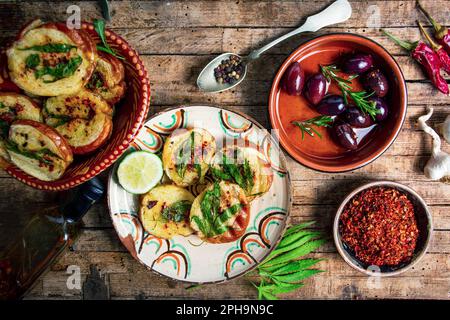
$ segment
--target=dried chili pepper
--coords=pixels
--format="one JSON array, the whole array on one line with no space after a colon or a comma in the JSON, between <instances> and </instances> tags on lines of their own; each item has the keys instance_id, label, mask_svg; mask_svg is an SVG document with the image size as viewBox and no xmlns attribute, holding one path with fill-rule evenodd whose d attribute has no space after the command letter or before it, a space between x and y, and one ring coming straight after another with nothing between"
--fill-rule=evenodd
<instances>
[{"instance_id":1,"label":"dried chili pepper","mask_svg":"<svg viewBox=\"0 0 450 320\"><path fill-rule=\"evenodd\" d=\"M434 29L434 36L443 47L445 51L449 54L450 54L450 33L449 29L436 22L433 18L422 6L419 1L417 1L417 5L419 9L423 12L432 25Z\"/></svg>"},{"instance_id":2,"label":"dried chili pepper","mask_svg":"<svg viewBox=\"0 0 450 320\"><path fill-rule=\"evenodd\" d=\"M357 258L367 264L381 266L394 266L411 260L416 247L419 235L413 204L404 193L394 188L374 187L363 191L354 196L345 207L340 218L339 231L344 242L354 253Z\"/></svg>"},{"instance_id":3,"label":"dried chili pepper","mask_svg":"<svg viewBox=\"0 0 450 320\"><path fill-rule=\"evenodd\" d=\"M441 68L445 71L450 74L450 57L448 53L444 50L442 45L437 44L428 34L423 27L423 26L419 21L418 23L419 27L422 33L430 44L432 48L436 53L439 58L441 64Z\"/></svg>"},{"instance_id":4,"label":"dried chili pepper","mask_svg":"<svg viewBox=\"0 0 450 320\"><path fill-rule=\"evenodd\" d=\"M381 31L390 38L401 47L410 52L412 58L416 60L420 64L421 64L427 74L428 78L432 81L433 84L438 90L447 95L449 94L449 89L448 85L446 81L443 77L440 72L441 67L441 63L439 57L433 50L430 46L421 41L412 42L406 41L401 40L384 30Z\"/></svg>"}]
</instances>

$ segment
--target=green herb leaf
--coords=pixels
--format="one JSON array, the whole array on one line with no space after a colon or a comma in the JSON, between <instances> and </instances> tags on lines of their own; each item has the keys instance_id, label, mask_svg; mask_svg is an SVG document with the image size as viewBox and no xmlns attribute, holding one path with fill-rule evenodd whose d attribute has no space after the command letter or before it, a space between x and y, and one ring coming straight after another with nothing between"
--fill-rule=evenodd
<instances>
[{"instance_id":1,"label":"green herb leaf","mask_svg":"<svg viewBox=\"0 0 450 320\"><path fill-rule=\"evenodd\" d=\"M294 273L283 275L275 276L273 277L279 281L291 283L295 283L305 279L319 273L324 272L321 270L312 269L308 269L306 270L302 270Z\"/></svg>"},{"instance_id":2,"label":"green herb leaf","mask_svg":"<svg viewBox=\"0 0 450 320\"><path fill-rule=\"evenodd\" d=\"M214 179L219 180L225 180L227 181L232 179L232 177L227 173L221 170L211 166L210 169L210 170L212 174Z\"/></svg>"},{"instance_id":3,"label":"green herb leaf","mask_svg":"<svg viewBox=\"0 0 450 320\"><path fill-rule=\"evenodd\" d=\"M216 230L220 230L224 228L225 226L225 230L224 233L228 229L225 224L226 222L227 221L236 215L242 209L242 205L240 204L236 204L226 209L215 219L214 223L214 227Z\"/></svg>"},{"instance_id":4,"label":"green herb leaf","mask_svg":"<svg viewBox=\"0 0 450 320\"><path fill-rule=\"evenodd\" d=\"M185 220L188 215L192 205L193 204L189 201L185 200L181 200L176 202L170 206L166 207L164 207L161 213L164 219L169 221L180 222L184 220Z\"/></svg>"},{"instance_id":5,"label":"green herb leaf","mask_svg":"<svg viewBox=\"0 0 450 320\"><path fill-rule=\"evenodd\" d=\"M222 180L233 181L246 191L247 193L250 192L254 185L254 174L247 159L245 159L243 164L236 164L232 161L237 159L237 154L235 159L229 159L224 155L223 155L221 167L224 169L220 170L215 168L210 168L214 179L218 180Z\"/></svg>"},{"instance_id":6,"label":"green herb leaf","mask_svg":"<svg viewBox=\"0 0 450 320\"><path fill-rule=\"evenodd\" d=\"M36 68L39 64L40 62L40 58L38 54L31 54L26 58L25 63L27 68L32 69Z\"/></svg>"},{"instance_id":7,"label":"green herb leaf","mask_svg":"<svg viewBox=\"0 0 450 320\"><path fill-rule=\"evenodd\" d=\"M314 222L316 221L308 221L310 222L305 222L300 224L294 225L289 227L284 234L283 239L289 235L296 232L300 230L311 226L316 223Z\"/></svg>"},{"instance_id":8,"label":"green herb leaf","mask_svg":"<svg viewBox=\"0 0 450 320\"><path fill-rule=\"evenodd\" d=\"M313 128L313 126L322 127L330 127L331 123L333 122L333 118L329 116L319 116L307 120L301 121L292 121L292 124L300 128L302 135L302 140L304 140L305 134L305 133L313 137L316 135L320 138L323 138L317 130Z\"/></svg>"},{"instance_id":9,"label":"green herb leaf","mask_svg":"<svg viewBox=\"0 0 450 320\"><path fill-rule=\"evenodd\" d=\"M304 259L300 260L296 260L283 265L270 266L265 268L264 269L265 272L270 272L274 275L280 275L292 273L300 270L307 269L319 262L323 260L321 259Z\"/></svg>"},{"instance_id":10,"label":"green herb leaf","mask_svg":"<svg viewBox=\"0 0 450 320\"><path fill-rule=\"evenodd\" d=\"M292 243L286 246L282 247L278 247L270 253L267 259L267 261L278 255L296 248L308 242L309 241L314 239L320 236L322 234L319 232L308 232L307 234L299 238L299 239Z\"/></svg>"},{"instance_id":11,"label":"green herb leaf","mask_svg":"<svg viewBox=\"0 0 450 320\"><path fill-rule=\"evenodd\" d=\"M4 120L0 119L0 137L5 138L5 140L8 136L9 132L9 128L10 126L8 122Z\"/></svg>"},{"instance_id":12,"label":"green herb leaf","mask_svg":"<svg viewBox=\"0 0 450 320\"><path fill-rule=\"evenodd\" d=\"M35 71L35 76L37 79L42 77L46 75L49 75L54 78L51 80L44 80L45 83L51 83L61 79L66 78L74 74L77 69L82 62L82 58L79 56L75 56L77 57L72 58L66 63L61 63L53 67L47 66L42 68Z\"/></svg>"},{"instance_id":13,"label":"green herb leaf","mask_svg":"<svg viewBox=\"0 0 450 320\"><path fill-rule=\"evenodd\" d=\"M280 285L276 284L266 285L267 286L260 287L262 291L266 292L270 292L270 294L274 295L286 293L296 290L303 286L303 284L301 283L294 284L286 283L287 284Z\"/></svg>"},{"instance_id":14,"label":"green herb leaf","mask_svg":"<svg viewBox=\"0 0 450 320\"><path fill-rule=\"evenodd\" d=\"M46 156L49 156L59 158L59 156L55 154L48 149L44 149L37 151L33 152L25 150L23 150L14 142L10 140L5 140L5 148L11 151L22 155L29 158L37 160L47 165L52 165L53 163L54 162L47 159L46 160Z\"/></svg>"},{"instance_id":15,"label":"green herb leaf","mask_svg":"<svg viewBox=\"0 0 450 320\"><path fill-rule=\"evenodd\" d=\"M327 241L324 239L320 239L318 240L310 241L303 245L285 253L283 253L268 261L264 263L270 265L275 265L288 262L289 260L296 259L311 252L319 247L325 243Z\"/></svg>"},{"instance_id":16,"label":"green herb leaf","mask_svg":"<svg viewBox=\"0 0 450 320\"><path fill-rule=\"evenodd\" d=\"M97 50L105 52L110 54L116 57L116 58L124 60L125 58L122 56L118 54L111 48L107 42L105 34L105 22L102 20L95 19L93 22L95 31L96 31L101 40L102 44L103 45L97 45Z\"/></svg>"},{"instance_id":17,"label":"green herb leaf","mask_svg":"<svg viewBox=\"0 0 450 320\"><path fill-rule=\"evenodd\" d=\"M308 269L323 259L299 259L303 256L316 249L327 240L316 238L322 235L319 231L304 230L315 222L307 222L297 225L291 226L285 233L277 248L256 269L257 274L260 279L259 285L252 284L258 289L258 299L276 299L278 294L288 293L303 286L301 280L313 276L322 270Z\"/></svg>"}]
</instances>

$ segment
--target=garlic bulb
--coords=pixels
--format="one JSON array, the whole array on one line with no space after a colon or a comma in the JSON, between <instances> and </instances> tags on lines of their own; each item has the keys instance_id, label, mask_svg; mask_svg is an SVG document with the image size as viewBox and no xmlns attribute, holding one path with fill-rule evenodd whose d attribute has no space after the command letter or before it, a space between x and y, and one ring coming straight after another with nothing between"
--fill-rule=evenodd
<instances>
[{"instance_id":1,"label":"garlic bulb","mask_svg":"<svg viewBox=\"0 0 450 320\"><path fill-rule=\"evenodd\" d=\"M430 108L428 113L420 117L418 121L419 128L427 133L432 136L433 142L432 155L425 166L424 171L425 175L429 178L433 180L438 180L447 176L450 176L450 155L442 151L441 150L441 140L438 134L430 127L426 123L430 118L433 112L433 108Z\"/></svg>"},{"instance_id":2,"label":"garlic bulb","mask_svg":"<svg viewBox=\"0 0 450 320\"><path fill-rule=\"evenodd\" d=\"M450 143L450 115L448 115L443 123L439 125L439 131L447 142L448 143Z\"/></svg>"}]
</instances>

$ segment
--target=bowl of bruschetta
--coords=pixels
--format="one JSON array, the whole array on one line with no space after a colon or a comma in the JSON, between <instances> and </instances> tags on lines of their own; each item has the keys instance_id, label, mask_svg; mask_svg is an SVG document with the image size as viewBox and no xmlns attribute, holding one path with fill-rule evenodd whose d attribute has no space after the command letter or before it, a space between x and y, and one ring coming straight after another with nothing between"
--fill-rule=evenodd
<instances>
[{"instance_id":1,"label":"bowl of bruschetta","mask_svg":"<svg viewBox=\"0 0 450 320\"><path fill-rule=\"evenodd\" d=\"M62 190L74 187L92 178L110 166L131 144L142 126L149 110L150 89L147 71L137 52L120 36L106 29L103 21L97 20L92 23L82 23L80 29L71 29L63 23L35 20L25 26L11 43L2 49L0 57L0 167L17 179L33 187L44 190Z\"/></svg>"}]
</instances>

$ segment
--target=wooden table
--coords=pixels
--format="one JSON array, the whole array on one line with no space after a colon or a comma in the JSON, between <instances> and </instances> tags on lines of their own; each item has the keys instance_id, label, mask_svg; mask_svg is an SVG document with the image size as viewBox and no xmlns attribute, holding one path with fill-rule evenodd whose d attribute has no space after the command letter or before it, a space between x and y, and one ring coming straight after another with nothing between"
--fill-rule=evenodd
<instances>
[{"instance_id":1,"label":"wooden table","mask_svg":"<svg viewBox=\"0 0 450 320\"><path fill-rule=\"evenodd\" d=\"M399 137L386 153L373 163L353 172L338 174L324 174L307 169L288 157L289 168L291 172L294 204L291 214L291 223L314 219L328 232L337 206L348 192L367 181L386 179L401 182L415 189L425 198L433 213L435 229L432 243L428 253L416 267L400 276L384 279L375 284L365 276L353 270L340 258L331 242L312 255L326 260L319 264L325 272L307 281L302 289L287 297L295 299L326 299L411 298L450 299L450 184L428 181L421 172L430 154L431 139L415 127L416 120L430 105L436 109L431 124L441 123L450 110L450 98L438 94L415 63L408 56L372 26L377 17L368 18L373 13L380 12L380 25L406 39L417 39L419 35L415 22L420 16L411 1L352 1L353 15L347 22L324 30L319 33L350 32L366 36L380 43L393 54L401 66L408 83L409 105L407 118ZM183 104L208 104L228 107L248 113L269 128L267 108L268 93L275 72L290 52L313 35L296 37L273 49L251 67L246 81L234 90L219 94L203 94L196 89L195 80L202 66L217 54L228 51L244 54L299 25L305 17L325 7L332 0L302 1L243 1L189 1L176 0L172 1L113 1L113 23L109 26L125 38L140 52L150 74L152 89L151 115L165 107ZM106 204L102 203L94 207L84 219L85 225L81 238L38 282L26 298L31 299L65 298L76 299L92 297L94 284L103 284L105 297L113 299L240 298L256 298L255 289L243 278L218 285L207 285L191 290L186 290L187 285L153 274L133 259L120 242L111 224ZM0 225L17 226L35 209L45 208L56 203L57 194L38 191L24 185L2 172L0 176ZM0 3L0 44L17 32L17 28L33 18L64 20L68 17L66 10L72 1L18 1L14 3ZM424 1L438 20L450 26L450 0ZM66 285L68 275L66 271L71 264L81 267L84 289L69 290ZM77 3L80 7L82 19L89 20L100 17L100 10L96 1L82 1ZM450 153L450 145L444 144L443 150Z\"/></svg>"}]
</instances>

